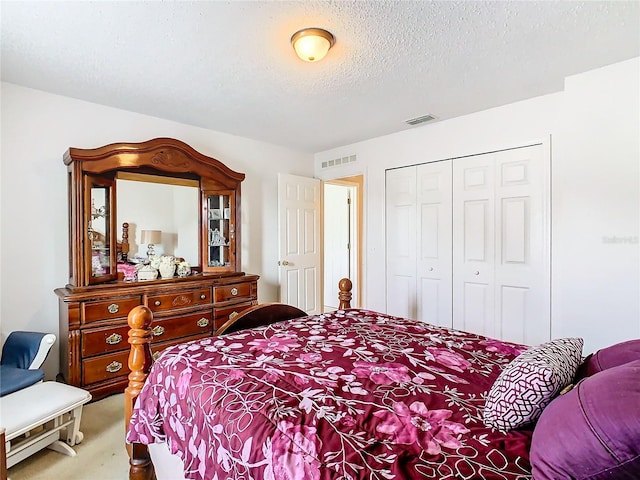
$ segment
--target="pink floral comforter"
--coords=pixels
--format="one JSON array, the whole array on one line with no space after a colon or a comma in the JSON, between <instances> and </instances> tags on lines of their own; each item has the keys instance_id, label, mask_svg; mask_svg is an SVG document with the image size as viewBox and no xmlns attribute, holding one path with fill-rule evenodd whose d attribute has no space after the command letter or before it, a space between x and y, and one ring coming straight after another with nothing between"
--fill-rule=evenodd
<instances>
[{"instance_id":1,"label":"pink floral comforter","mask_svg":"<svg viewBox=\"0 0 640 480\"><path fill-rule=\"evenodd\" d=\"M528 452L531 430L516 431L505 435L485 428L481 419L485 396L502 367L526 347L374 312L354 309L292 320L255 329L178 345L166 350L154 366L135 407L126 440L147 444L166 440L171 451L183 459L186 479L318 480L323 479L531 479Z\"/></svg>"}]
</instances>

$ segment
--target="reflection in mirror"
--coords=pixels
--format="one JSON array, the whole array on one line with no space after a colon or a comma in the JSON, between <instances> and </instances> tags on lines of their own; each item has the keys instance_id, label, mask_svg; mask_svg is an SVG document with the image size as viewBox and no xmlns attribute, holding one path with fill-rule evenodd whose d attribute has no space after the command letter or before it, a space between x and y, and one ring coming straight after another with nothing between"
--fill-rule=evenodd
<instances>
[{"instance_id":1,"label":"reflection in mirror","mask_svg":"<svg viewBox=\"0 0 640 480\"><path fill-rule=\"evenodd\" d=\"M118 193L117 202L117 225L127 222L129 226L130 258L137 257L146 258L147 245L142 243L141 235L143 230L161 230L161 243L154 245L155 255L171 255L184 258L193 268L199 264L199 197L198 182L194 180L186 180L148 175L125 173L120 172L117 178L116 188Z\"/></svg>"}]
</instances>

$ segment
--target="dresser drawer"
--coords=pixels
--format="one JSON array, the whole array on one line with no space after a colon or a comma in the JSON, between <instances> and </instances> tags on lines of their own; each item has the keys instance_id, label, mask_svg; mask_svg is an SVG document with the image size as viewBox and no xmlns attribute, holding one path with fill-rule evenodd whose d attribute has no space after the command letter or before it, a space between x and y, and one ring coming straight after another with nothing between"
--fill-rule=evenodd
<instances>
[{"instance_id":1,"label":"dresser drawer","mask_svg":"<svg viewBox=\"0 0 640 480\"><path fill-rule=\"evenodd\" d=\"M129 328L127 324L120 326L109 327L87 330L82 332L82 355L83 357L129 349L128 336Z\"/></svg>"},{"instance_id":2,"label":"dresser drawer","mask_svg":"<svg viewBox=\"0 0 640 480\"><path fill-rule=\"evenodd\" d=\"M117 297L109 300L90 302L84 302L82 305L82 319L83 323L88 323L105 320L110 320L122 318L126 318L130 310L141 304L141 299L138 295L131 297Z\"/></svg>"},{"instance_id":3,"label":"dresser drawer","mask_svg":"<svg viewBox=\"0 0 640 480\"><path fill-rule=\"evenodd\" d=\"M213 315L211 309L199 312L180 316L154 320L152 325L153 343L199 334L204 334L211 335L213 330Z\"/></svg>"},{"instance_id":4,"label":"dresser drawer","mask_svg":"<svg viewBox=\"0 0 640 480\"><path fill-rule=\"evenodd\" d=\"M240 299L245 298L252 298L252 282L247 282L243 283L239 283L230 285L214 287L214 302L217 303L229 301L238 298Z\"/></svg>"},{"instance_id":5,"label":"dresser drawer","mask_svg":"<svg viewBox=\"0 0 640 480\"><path fill-rule=\"evenodd\" d=\"M234 305L229 307L223 308L216 308L214 311L214 332L231 318L233 318L243 311L258 303L255 301L251 301Z\"/></svg>"},{"instance_id":6,"label":"dresser drawer","mask_svg":"<svg viewBox=\"0 0 640 480\"><path fill-rule=\"evenodd\" d=\"M129 350L121 352L105 355L83 360L82 377L83 385L99 382L128 375L130 372L128 365Z\"/></svg>"},{"instance_id":7,"label":"dresser drawer","mask_svg":"<svg viewBox=\"0 0 640 480\"><path fill-rule=\"evenodd\" d=\"M175 309L187 308L211 303L211 288L204 288L206 289L187 290L158 295L150 295L146 296L146 305L154 312L160 312Z\"/></svg>"}]
</instances>

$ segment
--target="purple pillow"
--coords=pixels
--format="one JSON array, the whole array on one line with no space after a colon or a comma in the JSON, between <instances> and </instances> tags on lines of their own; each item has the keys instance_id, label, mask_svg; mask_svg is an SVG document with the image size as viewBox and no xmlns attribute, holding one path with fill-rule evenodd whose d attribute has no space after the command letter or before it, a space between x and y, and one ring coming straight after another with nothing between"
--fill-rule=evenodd
<instances>
[{"instance_id":1,"label":"purple pillow","mask_svg":"<svg viewBox=\"0 0 640 480\"><path fill-rule=\"evenodd\" d=\"M640 479L640 359L595 374L583 380L569 392L554 399L543 412L534 430L531 444L530 457L533 477L537 480L580 479L598 480L605 479Z\"/></svg>"},{"instance_id":2,"label":"purple pillow","mask_svg":"<svg viewBox=\"0 0 640 480\"><path fill-rule=\"evenodd\" d=\"M640 339L636 339L616 344L599 350L595 353L588 356L579 368L576 377L576 381L607 369L621 365L636 360L640 360Z\"/></svg>"}]
</instances>

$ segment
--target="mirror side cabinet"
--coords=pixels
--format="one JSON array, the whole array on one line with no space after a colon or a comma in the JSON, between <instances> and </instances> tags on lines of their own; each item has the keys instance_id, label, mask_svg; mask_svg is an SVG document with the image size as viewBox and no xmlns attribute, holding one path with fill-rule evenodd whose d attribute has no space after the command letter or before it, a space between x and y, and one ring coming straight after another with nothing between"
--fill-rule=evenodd
<instances>
[{"instance_id":1,"label":"mirror side cabinet","mask_svg":"<svg viewBox=\"0 0 640 480\"><path fill-rule=\"evenodd\" d=\"M83 210L84 222L82 235L84 246L82 250L84 254L84 284L89 285L102 283L117 280L116 248L116 227L115 223L116 215L116 184L113 178L104 178L86 174L84 180Z\"/></svg>"}]
</instances>

